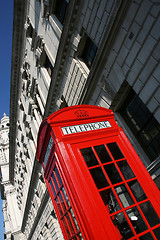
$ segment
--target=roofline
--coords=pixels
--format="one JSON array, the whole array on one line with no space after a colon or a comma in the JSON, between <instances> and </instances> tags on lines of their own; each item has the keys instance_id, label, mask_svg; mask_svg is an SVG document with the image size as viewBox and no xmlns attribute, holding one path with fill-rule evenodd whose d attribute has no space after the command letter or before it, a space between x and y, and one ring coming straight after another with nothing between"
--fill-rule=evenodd
<instances>
[{"instance_id":1,"label":"roofline","mask_svg":"<svg viewBox=\"0 0 160 240\"><path fill-rule=\"evenodd\" d=\"M10 96L10 131L9 152L9 176L11 183L13 183L14 175L15 154L16 144L17 123L17 119L18 103L20 92L20 73L21 61L23 54L24 43L23 39L24 29L24 25L26 17L25 13L26 6L27 8L28 1L14 0L14 4L13 23L12 44L12 50L11 71L11 75Z\"/></svg>"}]
</instances>

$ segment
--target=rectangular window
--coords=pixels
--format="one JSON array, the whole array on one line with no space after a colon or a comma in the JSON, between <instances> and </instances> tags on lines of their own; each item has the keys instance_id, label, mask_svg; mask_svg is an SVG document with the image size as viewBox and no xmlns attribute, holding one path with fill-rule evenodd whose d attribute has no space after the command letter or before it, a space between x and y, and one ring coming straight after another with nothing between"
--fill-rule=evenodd
<instances>
[{"instance_id":1,"label":"rectangular window","mask_svg":"<svg viewBox=\"0 0 160 240\"><path fill-rule=\"evenodd\" d=\"M62 25L63 25L65 17L68 4L68 1L66 0L57 0L55 5L52 11L58 19Z\"/></svg>"},{"instance_id":2,"label":"rectangular window","mask_svg":"<svg viewBox=\"0 0 160 240\"><path fill-rule=\"evenodd\" d=\"M81 39L78 47L78 57L82 59L90 70L91 67L96 54L98 48L97 47L94 43L85 32L84 35Z\"/></svg>"},{"instance_id":3,"label":"rectangular window","mask_svg":"<svg viewBox=\"0 0 160 240\"><path fill-rule=\"evenodd\" d=\"M132 90L129 95L129 98L127 98L122 108L122 114L127 123L140 143L147 154L151 160L152 161L153 161L159 156L160 152L160 125L158 122L150 112L146 106L134 91Z\"/></svg>"},{"instance_id":4,"label":"rectangular window","mask_svg":"<svg viewBox=\"0 0 160 240\"><path fill-rule=\"evenodd\" d=\"M45 60L43 66L44 67L45 67L50 77L52 78L53 70L53 66L47 55L45 56Z\"/></svg>"},{"instance_id":5,"label":"rectangular window","mask_svg":"<svg viewBox=\"0 0 160 240\"><path fill-rule=\"evenodd\" d=\"M32 40L33 34L33 28L31 24L31 22L28 27L26 32L26 36L27 38L31 38Z\"/></svg>"}]
</instances>

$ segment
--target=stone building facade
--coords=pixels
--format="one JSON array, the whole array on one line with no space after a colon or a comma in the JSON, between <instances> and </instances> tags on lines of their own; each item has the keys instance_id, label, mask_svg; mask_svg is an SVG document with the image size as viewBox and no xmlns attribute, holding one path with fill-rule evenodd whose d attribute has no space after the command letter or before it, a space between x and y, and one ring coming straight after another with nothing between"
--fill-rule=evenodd
<instances>
[{"instance_id":1,"label":"stone building facade","mask_svg":"<svg viewBox=\"0 0 160 240\"><path fill-rule=\"evenodd\" d=\"M116 120L123 129L146 167L159 188L160 188L160 97L160 30L160 2L153 0L66 0L30 0L24 1L14 0L13 42L12 53L10 118L9 163L9 183L13 187L15 195L14 203L18 210L20 217L15 231L10 226L10 235L7 235L8 231L6 227L6 239L45 239L64 239L50 198L43 177L43 170L36 160L36 150L38 129L43 119L59 109L68 106L82 104L90 104L110 108L114 111Z\"/></svg>"},{"instance_id":2,"label":"stone building facade","mask_svg":"<svg viewBox=\"0 0 160 240\"><path fill-rule=\"evenodd\" d=\"M22 237L21 233L19 232L20 228L20 224L21 218L20 211L17 204L15 204L16 202L16 190L14 186L10 183L9 178L9 118L5 113L2 119L1 118L0 127L0 170L1 180L0 184L1 192L1 198L3 199L3 203L2 210L4 217L4 224L5 230L4 239L11 239L11 234L14 234L13 235L18 233L19 237Z\"/></svg>"}]
</instances>

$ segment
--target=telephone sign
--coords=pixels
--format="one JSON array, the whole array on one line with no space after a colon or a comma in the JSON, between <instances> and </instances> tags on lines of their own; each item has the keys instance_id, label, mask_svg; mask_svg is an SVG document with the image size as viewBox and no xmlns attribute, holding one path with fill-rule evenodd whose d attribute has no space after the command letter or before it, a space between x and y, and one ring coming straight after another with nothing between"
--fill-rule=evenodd
<instances>
[{"instance_id":1,"label":"telephone sign","mask_svg":"<svg viewBox=\"0 0 160 240\"><path fill-rule=\"evenodd\" d=\"M79 105L62 109L54 113L44 120L41 125L39 130L37 152L37 158L44 168L44 176L59 222L65 239L69 240L74 239L101 240L116 240L129 239L133 240L160 239L160 193L152 179L121 128L119 127L114 119L114 115L111 110L100 107L88 105Z\"/></svg>"},{"instance_id":2,"label":"telephone sign","mask_svg":"<svg viewBox=\"0 0 160 240\"><path fill-rule=\"evenodd\" d=\"M62 127L62 130L64 135L74 133L89 131L101 129L111 127L110 123L108 122L110 121L106 121L102 122L99 122L84 124L72 126Z\"/></svg>"}]
</instances>

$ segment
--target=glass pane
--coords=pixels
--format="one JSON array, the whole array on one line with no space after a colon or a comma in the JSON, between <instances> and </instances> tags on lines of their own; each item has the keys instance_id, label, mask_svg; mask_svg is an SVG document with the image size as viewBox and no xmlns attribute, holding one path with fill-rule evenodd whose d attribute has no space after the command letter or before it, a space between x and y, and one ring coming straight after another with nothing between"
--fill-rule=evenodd
<instances>
[{"instance_id":1,"label":"glass pane","mask_svg":"<svg viewBox=\"0 0 160 240\"><path fill-rule=\"evenodd\" d=\"M141 209L147 220L151 227L155 226L155 225L160 223L160 219L153 208L150 202L149 201L147 202L140 204Z\"/></svg>"},{"instance_id":2,"label":"glass pane","mask_svg":"<svg viewBox=\"0 0 160 240\"><path fill-rule=\"evenodd\" d=\"M108 147L111 153L115 160L117 160L123 158L124 158L124 157L116 142L111 143L107 144Z\"/></svg>"},{"instance_id":3,"label":"glass pane","mask_svg":"<svg viewBox=\"0 0 160 240\"><path fill-rule=\"evenodd\" d=\"M71 205L68 198L67 194L63 186L61 190L65 200L66 200L67 206L70 207Z\"/></svg>"},{"instance_id":4,"label":"glass pane","mask_svg":"<svg viewBox=\"0 0 160 240\"><path fill-rule=\"evenodd\" d=\"M96 151L98 156L100 159L102 163L106 163L112 161L112 160L104 145L98 145L100 146L96 146L94 147Z\"/></svg>"},{"instance_id":5,"label":"glass pane","mask_svg":"<svg viewBox=\"0 0 160 240\"><path fill-rule=\"evenodd\" d=\"M62 181L57 168L56 166L54 170L56 174L56 178L57 177L60 187L62 185Z\"/></svg>"},{"instance_id":6,"label":"glass pane","mask_svg":"<svg viewBox=\"0 0 160 240\"><path fill-rule=\"evenodd\" d=\"M52 178L55 185L57 192L59 189L57 182L55 178L54 173L53 172L51 178Z\"/></svg>"},{"instance_id":7,"label":"glass pane","mask_svg":"<svg viewBox=\"0 0 160 240\"><path fill-rule=\"evenodd\" d=\"M67 223L66 224L66 219L64 218L63 217L62 221L64 225L64 227L68 236L69 239L70 235L70 234Z\"/></svg>"},{"instance_id":8,"label":"glass pane","mask_svg":"<svg viewBox=\"0 0 160 240\"><path fill-rule=\"evenodd\" d=\"M149 157L153 160L155 160L158 156L159 150L160 148L158 142L159 142L158 137L160 135L159 124L157 121L140 98L137 96L133 90L130 93L130 99L127 99L127 100L123 109L124 115L132 131L137 137L142 142L143 146L148 153Z\"/></svg>"},{"instance_id":9,"label":"glass pane","mask_svg":"<svg viewBox=\"0 0 160 240\"><path fill-rule=\"evenodd\" d=\"M128 161L121 161L117 163L117 164L121 171L125 179L127 180L135 177L135 176L127 162Z\"/></svg>"},{"instance_id":10,"label":"glass pane","mask_svg":"<svg viewBox=\"0 0 160 240\"><path fill-rule=\"evenodd\" d=\"M91 169L90 172L96 185L98 189L103 188L109 186L108 182L101 168L99 167L97 168Z\"/></svg>"},{"instance_id":11,"label":"glass pane","mask_svg":"<svg viewBox=\"0 0 160 240\"><path fill-rule=\"evenodd\" d=\"M145 194L138 181L137 180L133 180L135 181L128 182L128 184L133 194L137 201L138 202L146 199L147 198Z\"/></svg>"},{"instance_id":12,"label":"glass pane","mask_svg":"<svg viewBox=\"0 0 160 240\"><path fill-rule=\"evenodd\" d=\"M64 212L66 211L66 208L62 197L61 193L58 194L59 200L60 202Z\"/></svg>"},{"instance_id":13,"label":"glass pane","mask_svg":"<svg viewBox=\"0 0 160 240\"><path fill-rule=\"evenodd\" d=\"M158 239L160 239L160 227L159 227L154 230L153 231L155 235L157 238Z\"/></svg>"},{"instance_id":14,"label":"glass pane","mask_svg":"<svg viewBox=\"0 0 160 240\"><path fill-rule=\"evenodd\" d=\"M105 205L106 206L108 206L110 214L115 212L121 209L114 194L113 195L113 191L110 189L106 189L108 190L101 191L100 194Z\"/></svg>"},{"instance_id":15,"label":"glass pane","mask_svg":"<svg viewBox=\"0 0 160 240\"><path fill-rule=\"evenodd\" d=\"M72 234L74 234L75 233L73 228L68 212L65 216L67 220L68 226Z\"/></svg>"},{"instance_id":16,"label":"glass pane","mask_svg":"<svg viewBox=\"0 0 160 240\"><path fill-rule=\"evenodd\" d=\"M72 208L70 209L70 213L74 222L75 226L78 232L80 230L75 216Z\"/></svg>"},{"instance_id":17,"label":"glass pane","mask_svg":"<svg viewBox=\"0 0 160 240\"><path fill-rule=\"evenodd\" d=\"M83 156L88 167L94 166L99 164L93 152L91 147L88 148L82 149L81 148L81 152Z\"/></svg>"},{"instance_id":18,"label":"glass pane","mask_svg":"<svg viewBox=\"0 0 160 240\"><path fill-rule=\"evenodd\" d=\"M136 208L138 207L136 207L126 210L126 212L137 234L143 232L143 231L147 230L147 227L138 209Z\"/></svg>"},{"instance_id":19,"label":"glass pane","mask_svg":"<svg viewBox=\"0 0 160 240\"><path fill-rule=\"evenodd\" d=\"M56 194L56 193L52 182L50 178L50 181L49 181L54 195L55 198Z\"/></svg>"},{"instance_id":20,"label":"glass pane","mask_svg":"<svg viewBox=\"0 0 160 240\"><path fill-rule=\"evenodd\" d=\"M104 168L107 174L110 179L110 181L113 183L111 184L115 184L123 181L122 180L122 179L120 175L119 174L119 173L114 164L111 164L104 166Z\"/></svg>"},{"instance_id":21,"label":"glass pane","mask_svg":"<svg viewBox=\"0 0 160 240\"><path fill-rule=\"evenodd\" d=\"M71 238L73 239L71 240L77 240L77 237L75 236Z\"/></svg>"},{"instance_id":22,"label":"glass pane","mask_svg":"<svg viewBox=\"0 0 160 240\"><path fill-rule=\"evenodd\" d=\"M146 234L142 235L144 236L139 237L139 240L154 240L154 239L151 234L152 233L148 233Z\"/></svg>"},{"instance_id":23,"label":"glass pane","mask_svg":"<svg viewBox=\"0 0 160 240\"><path fill-rule=\"evenodd\" d=\"M118 229L120 233L123 238L124 239L128 239L134 236L132 231L127 221L123 212L120 213L111 217L112 221L114 224Z\"/></svg>"},{"instance_id":24,"label":"glass pane","mask_svg":"<svg viewBox=\"0 0 160 240\"><path fill-rule=\"evenodd\" d=\"M56 197L55 201L56 201L58 209L62 217L63 213L60 205L60 202L58 198Z\"/></svg>"},{"instance_id":25,"label":"glass pane","mask_svg":"<svg viewBox=\"0 0 160 240\"><path fill-rule=\"evenodd\" d=\"M53 144L53 140L51 136L47 147L47 149L45 154L44 161L43 162L45 166L46 166L50 152Z\"/></svg>"},{"instance_id":26,"label":"glass pane","mask_svg":"<svg viewBox=\"0 0 160 240\"><path fill-rule=\"evenodd\" d=\"M155 158L157 158L159 154L160 145L159 144L160 128L158 122L152 117L144 127L142 131L138 134L139 137L145 145L147 149L148 152Z\"/></svg>"},{"instance_id":27,"label":"glass pane","mask_svg":"<svg viewBox=\"0 0 160 240\"><path fill-rule=\"evenodd\" d=\"M115 190L124 208L128 207L129 206L134 204L134 203L125 185L123 185L125 184L121 185L117 187L115 187Z\"/></svg>"},{"instance_id":28,"label":"glass pane","mask_svg":"<svg viewBox=\"0 0 160 240\"><path fill-rule=\"evenodd\" d=\"M83 240L82 234L80 233L77 235L78 239Z\"/></svg>"}]
</instances>

